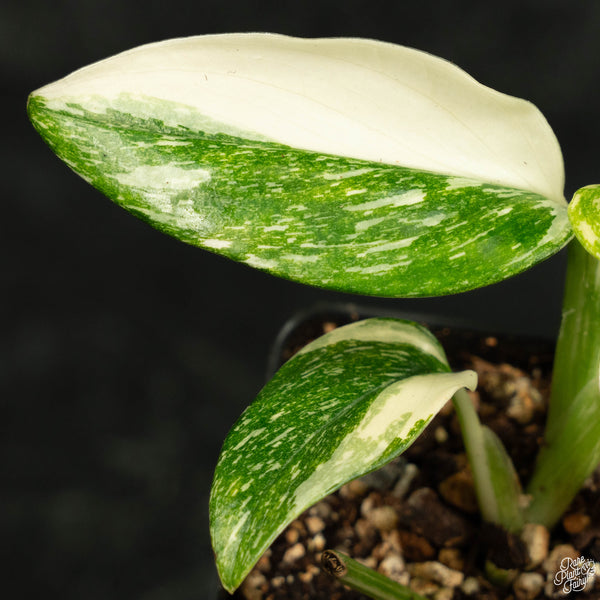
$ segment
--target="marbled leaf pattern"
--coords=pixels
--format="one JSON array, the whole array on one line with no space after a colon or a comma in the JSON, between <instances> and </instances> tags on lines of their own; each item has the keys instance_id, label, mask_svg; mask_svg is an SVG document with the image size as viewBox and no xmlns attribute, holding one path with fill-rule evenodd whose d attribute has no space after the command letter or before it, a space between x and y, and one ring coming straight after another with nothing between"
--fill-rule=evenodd
<instances>
[{"instance_id":1,"label":"marbled leaf pattern","mask_svg":"<svg viewBox=\"0 0 600 600\"><path fill-rule=\"evenodd\" d=\"M566 206L535 193L459 177L298 149L274 142L252 139L245 133L206 133L220 128L192 108L149 98L121 96L110 101L98 97L86 105L67 102L49 105L42 97L34 96L29 100L29 114L36 128L57 155L86 180L123 207L163 231L179 239L288 279L316 286L366 295L398 297L432 296L460 292L505 279L557 252L572 237ZM161 119L135 115L176 115L183 125L170 125Z\"/></svg>"},{"instance_id":2,"label":"marbled leaf pattern","mask_svg":"<svg viewBox=\"0 0 600 600\"><path fill-rule=\"evenodd\" d=\"M414 323L390 319L371 319L335 330L310 344L284 365L240 418L227 437L215 473L210 502L211 533L221 580L228 591L235 589L281 530L304 510L348 481L383 465L409 446L448 399L461 387L475 388L476 376L474 372L451 373L441 347L428 331Z\"/></svg>"}]
</instances>

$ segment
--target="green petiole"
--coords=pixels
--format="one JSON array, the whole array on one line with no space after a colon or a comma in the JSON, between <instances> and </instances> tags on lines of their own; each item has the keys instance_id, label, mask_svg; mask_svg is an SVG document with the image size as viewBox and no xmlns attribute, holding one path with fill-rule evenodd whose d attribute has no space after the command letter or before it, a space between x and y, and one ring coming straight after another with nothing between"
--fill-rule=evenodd
<instances>
[{"instance_id":1,"label":"green petiole","mask_svg":"<svg viewBox=\"0 0 600 600\"><path fill-rule=\"evenodd\" d=\"M461 428L463 439L473 476L478 503L483 517L486 521L501 525L510 531L516 531L524 524L519 501L521 493L520 484L512 462L500 440L489 428L482 426L467 390L463 388L454 395L453 402Z\"/></svg>"},{"instance_id":2,"label":"green petiole","mask_svg":"<svg viewBox=\"0 0 600 600\"><path fill-rule=\"evenodd\" d=\"M422 596L416 593L406 586L400 584L338 551L327 550L322 553L322 566L325 571L334 576L343 584L359 592L367 595L374 600L427 600Z\"/></svg>"},{"instance_id":3,"label":"green petiole","mask_svg":"<svg viewBox=\"0 0 600 600\"><path fill-rule=\"evenodd\" d=\"M561 329L556 350L551 398L545 436L545 445L540 451L535 471L526 491L533 498L527 511L527 520L549 526L554 525L585 481L600 461L600 261L586 251L575 239L569 247L569 254Z\"/></svg>"}]
</instances>

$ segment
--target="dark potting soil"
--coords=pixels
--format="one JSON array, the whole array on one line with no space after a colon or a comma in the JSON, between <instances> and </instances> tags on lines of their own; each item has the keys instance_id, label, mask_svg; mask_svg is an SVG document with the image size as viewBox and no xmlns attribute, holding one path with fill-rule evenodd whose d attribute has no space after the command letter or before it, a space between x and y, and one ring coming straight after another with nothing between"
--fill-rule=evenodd
<instances>
[{"instance_id":1,"label":"dark potting soil","mask_svg":"<svg viewBox=\"0 0 600 600\"><path fill-rule=\"evenodd\" d=\"M421 595L438 600L483 600L551 598L567 597L564 589L553 582L564 556L600 562L600 469L591 476L551 535L544 528L532 527L521 538L481 522L456 415L450 401L408 451L384 468L346 485L314 506L289 525L258 563L233 597L251 600L307 599L356 600L366 597L346 588L319 566L323 549L338 549L404 584ZM479 387L472 397L482 421L501 438L523 482L528 480L541 442L549 393L553 346L530 340L504 339L442 328L434 332L442 342L454 370L470 368L478 372ZM284 360L313 338L341 324L334 319L311 323L282 350ZM600 575L594 580L590 578L584 591L569 590L583 600L600 599ZM497 572L491 583L486 561L494 564Z\"/></svg>"}]
</instances>

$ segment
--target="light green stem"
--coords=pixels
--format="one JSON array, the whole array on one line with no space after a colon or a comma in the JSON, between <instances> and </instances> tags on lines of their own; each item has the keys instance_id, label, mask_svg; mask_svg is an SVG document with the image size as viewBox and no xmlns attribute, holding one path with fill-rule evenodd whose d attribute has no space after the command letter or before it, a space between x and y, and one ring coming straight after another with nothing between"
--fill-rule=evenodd
<instances>
[{"instance_id":1,"label":"light green stem","mask_svg":"<svg viewBox=\"0 0 600 600\"><path fill-rule=\"evenodd\" d=\"M516 531L523 525L523 519L520 507L521 487L512 462L501 442L491 430L481 424L472 402L466 390L462 389L454 395L453 402L460 424L466 451L474 479L475 489L481 513L484 520L501 525L509 531Z\"/></svg>"},{"instance_id":2,"label":"light green stem","mask_svg":"<svg viewBox=\"0 0 600 600\"><path fill-rule=\"evenodd\" d=\"M546 443L551 443L564 427L564 421L569 412L574 398L587 384L590 380L598 379L600 360L600 262L586 251L576 239L569 246L561 327L556 349L550 402L545 434Z\"/></svg>"},{"instance_id":3,"label":"light green stem","mask_svg":"<svg viewBox=\"0 0 600 600\"><path fill-rule=\"evenodd\" d=\"M474 478L475 488L482 516L486 521L497 522L498 504L493 491L485 449L482 427L468 392L463 388L454 395L453 403L460 425L464 444Z\"/></svg>"},{"instance_id":4,"label":"light green stem","mask_svg":"<svg viewBox=\"0 0 600 600\"><path fill-rule=\"evenodd\" d=\"M351 558L345 554L338 551L326 550L322 556L322 565L325 571L339 579L345 585L376 600L428 600L422 596L414 592L409 588L396 582Z\"/></svg>"},{"instance_id":5,"label":"light green stem","mask_svg":"<svg viewBox=\"0 0 600 600\"><path fill-rule=\"evenodd\" d=\"M566 509L581 486L600 461L600 262L586 251L575 239L569 247L569 253L562 321L555 358L551 397L545 435L545 444L539 454L535 471L526 491L533 497L527 512L527 520L552 527Z\"/></svg>"}]
</instances>

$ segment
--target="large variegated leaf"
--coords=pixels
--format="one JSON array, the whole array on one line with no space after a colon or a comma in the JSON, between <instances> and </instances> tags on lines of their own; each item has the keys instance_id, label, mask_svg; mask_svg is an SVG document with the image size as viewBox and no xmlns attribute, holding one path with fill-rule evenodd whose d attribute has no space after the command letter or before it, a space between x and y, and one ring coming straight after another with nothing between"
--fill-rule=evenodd
<instances>
[{"instance_id":1,"label":"large variegated leaf","mask_svg":"<svg viewBox=\"0 0 600 600\"><path fill-rule=\"evenodd\" d=\"M574 196L568 207L568 213L576 236L579 241L588 252L600 260L600 185L589 185L577 191Z\"/></svg>"},{"instance_id":2,"label":"large variegated leaf","mask_svg":"<svg viewBox=\"0 0 600 600\"><path fill-rule=\"evenodd\" d=\"M475 372L450 373L443 350L431 334L414 323L389 319L372 319L338 329L310 344L284 365L245 412L227 437L215 473L210 504L211 533L220 576L226 590L234 590L281 530L304 510L344 483L384 464L403 451L421 432L432 417L460 387L475 387Z\"/></svg>"},{"instance_id":3,"label":"large variegated leaf","mask_svg":"<svg viewBox=\"0 0 600 600\"><path fill-rule=\"evenodd\" d=\"M452 64L424 53L386 43L354 39L304 40L262 33L194 37L144 46L87 67L32 94L28 113L39 133L68 165L119 204L175 237L293 280L336 289L383 296L439 295L473 288L506 278L556 252L571 236L563 195L562 153L550 128L535 106L482 86Z\"/></svg>"}]
</instances>

